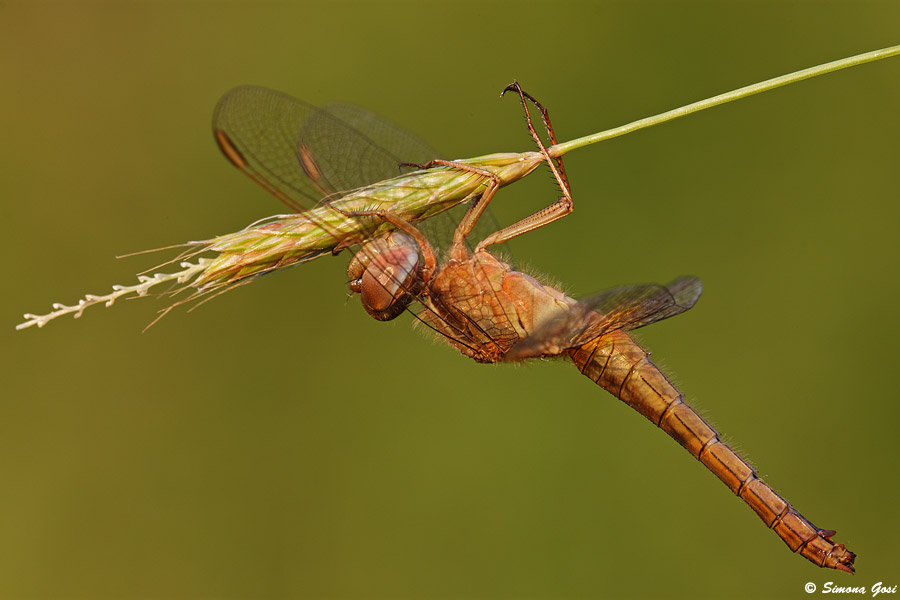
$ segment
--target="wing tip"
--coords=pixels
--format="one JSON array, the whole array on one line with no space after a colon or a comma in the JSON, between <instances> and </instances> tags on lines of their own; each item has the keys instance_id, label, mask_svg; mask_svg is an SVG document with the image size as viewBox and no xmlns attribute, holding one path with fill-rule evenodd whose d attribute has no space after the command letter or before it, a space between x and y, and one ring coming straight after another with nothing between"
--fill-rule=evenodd
<instances>
[{"instance_id":1,"label":"wing tip","mask_svg":"<svg viewBox=\"0 0 900 600\"><path fill-rule=\"evenodd\" d=\"M670 283L667 288L672 295L676 305L686 310L692 308L703 292L703 286L702 282L698 277L692 276L682 276Z\"/></svg>"}]
</instances>

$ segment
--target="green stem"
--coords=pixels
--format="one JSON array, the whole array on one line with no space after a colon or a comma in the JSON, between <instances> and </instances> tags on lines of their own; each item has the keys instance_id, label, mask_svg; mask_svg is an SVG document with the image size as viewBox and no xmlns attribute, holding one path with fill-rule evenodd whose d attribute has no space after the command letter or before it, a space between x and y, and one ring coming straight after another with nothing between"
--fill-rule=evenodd
<instances>
[{"instance_id":1,"label":"green stem","mask_svg":"<svg viewBox=\"0 0 900 600\"><path fill-rule=\"evenodd\" d=\"M574 149L616 137L736 100L783 86L842 69L890 57L900 55L900 45L898 45L853 56L798 71L744 87L684 106L653 116L638 120L628 124L552 146L548 150L551 156L559 157Z\"/></svg>"}]
</instances>

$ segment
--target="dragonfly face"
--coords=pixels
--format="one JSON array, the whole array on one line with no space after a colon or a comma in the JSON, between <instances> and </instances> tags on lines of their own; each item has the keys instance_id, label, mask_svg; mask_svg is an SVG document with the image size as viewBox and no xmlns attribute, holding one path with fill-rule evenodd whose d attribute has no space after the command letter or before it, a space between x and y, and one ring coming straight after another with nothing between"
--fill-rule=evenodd
<instances>
[{"instance_id":1,"label":"dragonfly face","mask_svg":"<svg viewBox=\"0 0 900 600\"><path fill-rule=\"evenodd\" d=\"M360 294L361 303L369 315L378 320L383 321L391 320L403 313L413 300L421 287L419 249L414 239L407 233L400 231L394 231L383 237L367 242L354 256L348 268L349 286L351 291Z\"/></svg>"}]
</instances>

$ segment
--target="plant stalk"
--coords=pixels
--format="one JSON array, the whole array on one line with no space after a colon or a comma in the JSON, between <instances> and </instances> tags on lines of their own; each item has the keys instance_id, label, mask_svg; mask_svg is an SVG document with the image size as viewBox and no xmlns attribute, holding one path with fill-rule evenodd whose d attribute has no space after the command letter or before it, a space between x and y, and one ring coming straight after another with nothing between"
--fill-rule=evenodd
<instances>
[{"instance_id":1,"label":"plant stalk","mask_svg":"<svg viewBox=\"0 0 900 600\"><path fill-rule=\"evenodd\" d=\"M861 54L808 68L747 86L649 117L638 120L624 125L555 145L547 149L551 157L560 157L572 150L627 134L638 130L656 125L726 103L824 74L882 59L900 55L900 45L897 45Z\"/></svg>"}]
</instances>

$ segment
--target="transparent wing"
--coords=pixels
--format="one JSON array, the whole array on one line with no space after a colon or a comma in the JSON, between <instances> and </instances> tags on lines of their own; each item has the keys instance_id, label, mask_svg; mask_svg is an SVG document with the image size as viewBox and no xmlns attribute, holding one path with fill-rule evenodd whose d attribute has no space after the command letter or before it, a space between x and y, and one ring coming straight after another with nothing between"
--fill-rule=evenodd
<instances>
[{"instance_id":1,"label":"transparent wing","mask_svg":"<svg viewBox=\"0 0 900 600\"><path fill-rule=\"evenodd\" d=\"M541 349L549 347L574 348L613 330L630 330L645 326L687 311L696 303L702 292L702 283L698 277L682 277L667 285L643 284L614 288L582 300L569 310L562 310L548 318L530 335L517 343L510 354L517 357L536 356L541 354Z\"/></svg>"},{"instance_id":2,"label":"transparent wing","mask_svg":"<svg viewBox=\"0 0 900 600\"><path fill-rule=\"evenodd\" d=\"M396 176L399 162L428 162L438 154L425 143L396 125L364 109L340 104L332 104L319 108L280 92L257 86L241 86L226 93L215 108L213 130L220 147L233 164L289 207L298 212L316 205L321 198Z\"/></svg>"},{"instance_id":3,"label":"transparent wing","mask_svg":"<svg viewBox=\"0 0 900 600\"><path fill-rule=\"evenodd\" d=\"M423 164L439 156L434 149L405 129L365 109L347 104L333 103L317 107L278 91L256 86L240 86L226 93L216 107L213 120L213 131L220 148L229 160L244 173L296 213L316 206L325 197L334 198L345 192L399 175L401 163ZM439 253L448 247L454 230L466 207L460 206L421 223L421 228ZM470 237L475 242L500 228L491 214L484 214Z\"/></svg>"},{"instance_id":4,"label":"transparent wing","mask_svg":"<svg viewBox=\"0 0 900 600\"><path fill-rule=\"evenodd\" d=\"M437 151L411 133L363 108L339 103L330 103L318 110L306 122L301 132L301 144L307 145L326 178L334 183L335 191L343 191L360 187L400 174L400 163L424 164L438 157Z\"/></svg>"},{"instance_id":5,"label":"transparent wing","mask_svg":"<svg viewBox=\"0 0 900 600\"><path fill-rule=\"evenodd\" d=\"M632 330L677 315L690 309L699 298L702 292L702 283L698 277L682 277L665 286L657 284L643 284L614 288L582 300L581 303L600 315L599 321L583 331L581 335L593 337L617 329Z\"/></svg>"},{"instance_id":6,"label":"transparent wing","mask_svg":"<svg viewBox=\"0 0 900 600\"><path fill-rule=\"evenodd\" d=\"M301 136L328 179L342 182L341 190L349 190L398 175L400 163L423 164L439 157L437 151L411 133L363 108L345 104L333 103L324 106L321 118L311 117ZM430 242L439 256L450 247L454 230L468 207L460 205L419 223L418 227ZM479 241L501 227L488 209L476 225L467 241L471 249ZM353 131L374 143L366 145L350 138ZM336 131L333 125L335 119L349 126ZM499 250L509 254L507 246L501 244ZM351 155L347 155L347 148L355 148Z\"/></svg>"}]
</instances>

